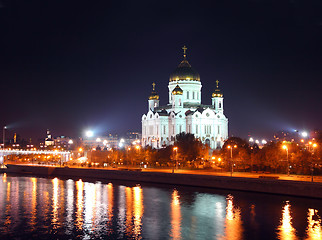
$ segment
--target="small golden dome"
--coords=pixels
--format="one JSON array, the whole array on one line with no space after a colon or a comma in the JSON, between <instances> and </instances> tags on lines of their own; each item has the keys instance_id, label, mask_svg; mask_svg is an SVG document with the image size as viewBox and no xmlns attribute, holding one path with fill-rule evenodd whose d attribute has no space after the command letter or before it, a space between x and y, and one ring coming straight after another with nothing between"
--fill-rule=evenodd
<instances>
[{"instance_id":1,"label":"small golden dome","mask_svg":"<svg viewBox=\"0 0 322 240\"><path fill-rule=\"evenodd\" d=\"M223 97L223 95L220 90L219 87L219 80L216 80L216 88L214 92L212 94L213 99L215 97Z\"/></svg>"},{"instance_id":2,"label":"small golden dome","mask_svg":"<svg viewBox=\"0 0 322 240\"><path fill-rule=\"evenodd\" d=\"M178 84L173 90L172 93L174 95L183 95L183 91L179 86Z\"/></svg>"},{"instance_id":3,"label":"small golden dome","mask_svg":"<svg viewBox=\"0 0 322 240\"><path fill-rule=\"evenodd\" d=\"M159 100L159 96L156 92L155 89L155 85L156 85L154 82L152 83L153 89L149 97L149 100Z\"/></svg>"}]
</instances>

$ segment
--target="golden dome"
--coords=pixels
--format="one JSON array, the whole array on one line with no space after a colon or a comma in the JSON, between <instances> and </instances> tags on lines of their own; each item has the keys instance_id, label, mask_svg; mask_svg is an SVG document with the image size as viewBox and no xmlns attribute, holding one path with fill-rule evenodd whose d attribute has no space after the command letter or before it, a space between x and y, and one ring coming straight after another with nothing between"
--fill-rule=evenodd
<instances>
[{"instance_id":1,"label":"golden dome","mask_svg":"<svg viewBox=\"0 0 322 240\"><path fill-rule=\"evenodd\" d=\"M154 82L152 83L153 89L149 97L149 100L159 100L159 96L156 92L155 89L155 85L156 85Z\"/></svg>"},{"instance_id":2,"label":"golden dome","mask_svg":"<svg viewBox=\"0 0 322 240\"><path fill-rule=\"evenodd\" d=\"M178 84L173 90L172 93L174 95L183 95L183 91L179 86Z\"/></svg>"},{"instance_id":3,"label":"golden dome","mask_svg":"<svg viewBox=\"0 0 322 240\"><path fill-rule=\"evenodd\" d=\"M223 97L223 95L220 90L219 87L219 80L216 80L216 88L214 92L212 93L212 97Z\"/></svg>"},{"instance_id":4,"label":"golden dome","mask_svg":"<svg viewBox=\"0 0 322 240\"><path fill-rule=\"evenodd\" d=\"M186 58L186 49L188 49L184 46L183 48L184 52L184 58L178 66L170 76L170 82L175 81L185 80L190 81L200 81L200 77L199 73L194 70L189 63Z\"/></svg>"}]
</instances>

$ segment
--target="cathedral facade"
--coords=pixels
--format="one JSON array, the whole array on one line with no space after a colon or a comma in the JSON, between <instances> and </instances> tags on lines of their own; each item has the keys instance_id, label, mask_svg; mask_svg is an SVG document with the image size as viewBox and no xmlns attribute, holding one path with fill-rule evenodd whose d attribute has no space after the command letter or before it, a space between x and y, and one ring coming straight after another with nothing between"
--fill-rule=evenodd
<instances>
[{"instance_id":1,"label":"cathedral facade","mask_svg":"<svg viewBox=\"0 0 322 240\"><path fill-rule=\"evenodd\" d=\"M183 59L176 69L170 76L168 88L169 92L169 104L162 106L159 105L159 96L156 92L154 82L152 92L148 100L148 112L142 116L142 147L149 146L153 148L161 148L169 145L173 145L177 134L183 132L192 134L203 143L209 145L211 149L221 148L224 142L228 137L228 120L224 114L223 101L223 95L219 88L219 80L216 81L216 87L212 95L211 105L205 105L201 104L201 89L202 87L199 74L192 68L187 59L186 54L186 47L183 47L184 53Z\"/></svg>"}]
</instances>

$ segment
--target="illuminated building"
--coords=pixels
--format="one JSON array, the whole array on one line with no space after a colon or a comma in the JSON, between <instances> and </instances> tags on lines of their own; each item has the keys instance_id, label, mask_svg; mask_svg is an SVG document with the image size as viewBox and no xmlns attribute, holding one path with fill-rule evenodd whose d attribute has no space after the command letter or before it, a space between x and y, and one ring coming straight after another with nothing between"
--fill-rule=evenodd
<instances>
[{"instance_id":1,"label":"illuminated building","mask_svg":"<svg viewBox=\"0 0 322 240\"><path fill-rule=\"evenodd\" d=\"M213 149L220 148L228 137L228 120L224 114L223 99L223 95L219 88L219 80L216 81L216 88L212 95L212 105L205 105L201 104L201 89L202 87L199 74L192 68L187 59L186 54L186 47L183 47L184 53L184 57L180 64L170 76L168 88L169 90L169 103L164 106L159 106L159 96L155 89L155 83L153 83L153 89L148 101L148 112L142 116L142 146L148 145L154 148L160 148L165 146L174 144L175 138L177 134L184 132L192 134L203 143L208 144Z\"/></svg>"},{"instance_id":2,"label":"illuminated building","mask_svg":"<svg viewBox=\"0 0 322 240\"><path fill-rule=\"evenodd\" d=\"M49 129L47 129L47 137L45 139L45 145L46 147L51 146L53 146L55 142L54 141L52 138L52 136Z\"/></svg>"}]
</instances>

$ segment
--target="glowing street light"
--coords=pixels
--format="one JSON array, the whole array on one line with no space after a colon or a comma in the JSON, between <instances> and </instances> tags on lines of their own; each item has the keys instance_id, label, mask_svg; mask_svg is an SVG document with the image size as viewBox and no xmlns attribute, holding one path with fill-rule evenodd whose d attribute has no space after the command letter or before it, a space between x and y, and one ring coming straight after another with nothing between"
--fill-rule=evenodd
<instances>
[{"instance_id":1,"label":"glowing street light","mask_svg":"<svg viewBox=\"0 0 322 240\"><path fill-rule=\"evenodd\" d=\"M317 144L315 143L313 144L312 145L313 148L312 152L311 167L311 182L315 181L314 180L314 166L313 161L314 149L317 148Z\"/></svg>"},{"instance_id":2,"label":"glowing street light","mask_svg":"<svg viewBox=\"0 0 322 240\"><path fill-rule=\"evenodd\" d=\"M178 147L173 147L173 151L177 154L175 156L176 168L177 170L177 155ZM173 174L174 172L174 167L172 172Z\"/></svg>"},{"instance_id":3,"label":"glowing street light","mask_svg":"<svg viewBox=\"0 0 322 240\"><path fill-rule=\"evenodd\" d=\"M233 174L233 165L232 150L233 148L237 148L237 145L231 146L232 145L228 145L227 148L230 149L231 157L231 178Z\"/></svg>"},{"instance_id":4,"label":"glowing street light","mask_svg":"<svg viewBox=\"0 0 322 240\"><path fill-rule=\"evenodd\" d=\"M290 170L289 172L290 168L289 166L288 151L288 147L285 145L282 146L282 147L285 151L286 149L287 157L287 174L289 177L290 174Z\"/></svg>"},{"instance_id":5,"label":"glowing street light","mask_svg":"<svg viewBox=\"0 0 322 240\"><path fill-rule=\"evenodd\" d=\"M89 130L88 131L87 130L85 134L86 136L86 137L90 138L94 136L94 135L93 131Z\"/></svg>"},{"instance_id":6,"label":"glowing street light","mask_svg":"<svg viewBox=\"0 0 322 240\"><path fill-rule=\"evenodd\" d=\"M308 133L305 131L300 134L305 138L308 136Z\"/></svg>"}]
</instances>

